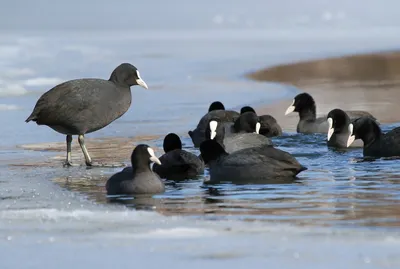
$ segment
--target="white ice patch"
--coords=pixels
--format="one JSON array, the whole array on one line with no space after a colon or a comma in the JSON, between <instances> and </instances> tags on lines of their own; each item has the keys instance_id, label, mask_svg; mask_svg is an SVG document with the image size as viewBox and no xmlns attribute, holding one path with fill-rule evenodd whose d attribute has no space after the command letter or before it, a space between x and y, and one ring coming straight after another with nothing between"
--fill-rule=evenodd
<instances>
[{"instance_id":1,"label":"white ice patch","mask_svg":"<svg viewBox=\"0 0 400 269\"><path fill-rule=\"evenodd\" d=\"M35 78L29 79L24 82L24 85L29 87L38 86L55 86L61 83L63 80L59 78L50 78L42 77L39 77Z\"/></svg>"},{"instance_id":2,"label":"white ice patch","mask_svg":"<svg viewBox=\"0 0 400 269\"><path fill-rule=\"evenodd\" d=\"M0 111L16 110L21 108L15 105L4 104L0 104Z\"/></svg>"},{"instance_id":3,"label":"white ice patch","mask_svg":"<svg viewBox=\"0 0 400 269\"><path fill-rule=\"evenodd\" d=\"M31 69L27 68L13 68L6 70L2 72L2 74L4 77L11 78L16 78L28 76L32 76L36 73Z\"/></svg>"},{"instance_id":4,"label":"white ice patch","mask_svg":"<svg viewBox=\"0 0 400 269\"><path fill-rule=\"evenodd\" d=\"M135 235L135 237L142 238L164 238L168 239L179 238L202 238L217 235L217 232L210 229L199 228L177 227L176 228L164 229L157 229L143 234Z\"/></svg>"},{"instance_id":5,"label":"white ice patch","mask_svg":"<svg viewBox=\"0 0 400 269\"><path fill-rule=\"evenodd\" d=\"M28 92L22 85L18 84L10 84L2 83L0 80L0 97L7 96L17 96L26 94Z\"/></svg>"},{"instance_id":6,"label":"white ice patch","mask_svg":"<svg viewBox=\"0 0 400 269\"><path fill-rule=\"evenodd\" d=\"M58 221L62 222L75 220L89 222L95 222L110 223L130 221L141 221L147 219L150 223L156 216L163 217L156 212L136 211L127 210L125 211L107 211L101 210L97 211L87 210L74 210L42 209L27 209L25 210L6 210L0 211L0 217L3 221L20 220L31 220L43 222L48 221Z\"/></svg>"},{"instance_id":7,"label":"white ice patch","mask_svg":"<svg viewBox=\"0 0 400 269\"><path fill-rule=\"evenodd\" d=\"M0 59L10 59L17 58L21 53L22 48L17 45L1 45L0 48Z\"/></svg>"},{"instance_id":8,"label":"white ice patch","mask_svg":"<svg viewBox=\"0 0 400 269\"><path fill-rule=\"evenodd\" d=\"M109 58L114 56L114 54L112 50L105 49L94 46L86 45L69 45L64 47L63 47L61 51L70 51L80 53L85 59L93 61L98 61L102 59L109 59Z\"/></svg>"}]
</instances>

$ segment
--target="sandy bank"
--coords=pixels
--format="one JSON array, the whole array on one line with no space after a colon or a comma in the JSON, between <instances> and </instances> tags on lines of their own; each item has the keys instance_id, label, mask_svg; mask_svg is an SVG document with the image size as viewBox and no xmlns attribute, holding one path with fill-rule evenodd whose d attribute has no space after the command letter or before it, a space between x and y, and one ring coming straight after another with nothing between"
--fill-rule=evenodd
<instances>
[{"instance_id":1,"label":"sandy bank","mask_svg":"<svg viewBox=\"0 0 400 269\"><path fill-rule=\"evenodd\" d=\"M139 136L131 138L117 137L110 137L99 139L87 139L85 140L89 153L92 158L93 162L99 162L111 167L126 166L123 164L129 164L132 151L137 144L149 144L159 156L164 152L150 143L159 137L157 136L147 135L145 136ZM50 158L46 157L35 159L29 161L25 160L16 161L12 164L15 166L38 166L61 167L66 157L66 145L65 140L61 142L53 142L34 144L20 145L19 148L26 150L56 152L56 155ZM77 165L85 166L84 156L78 143L75 138L72 144L72 162Z\"/></svg>"},{"instance_id":2,"label":"sandy bank","mask_svg":"<svg viewBox=\"0 0 400 269\"><path fill-rule=\"evenodd\" d=\"M316 101L318 114L325 114L334 108L340 108L348 110L367 110L377 117L383 123L400 122L400 115L398 111L398 100L400 100L400 52L385 52L372 54L356 55L286 64L268 68L251 73L246 77L260 81L270 81L293 85L303 91L312 94ZM258 113L267 113L273 115L286 131L294 131L298 120L298 113L288 116L283 116L292 99L271 105L258 108Z\"/></svg>"}]
</instances>

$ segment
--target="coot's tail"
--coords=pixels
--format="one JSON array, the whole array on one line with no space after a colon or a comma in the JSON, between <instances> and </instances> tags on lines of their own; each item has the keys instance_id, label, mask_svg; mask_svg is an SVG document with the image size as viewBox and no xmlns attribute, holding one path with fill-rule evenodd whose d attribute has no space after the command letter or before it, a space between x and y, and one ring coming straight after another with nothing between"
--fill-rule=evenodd
<instances>
[{"instance_id":1,"label":"coot's tail","mask_svg":"<svg viewBox=\"0 0 400 269\"><path fill-rule=\"evenodd\" d=\"M296 172L298 172L294 175L297 175L303 171L307 170L308 168L304 166L300 166L300 168L298 168Z\"/></svg>"},{"instance_id":2,"label":"coot's tail","mask_svg":"<svg viewBox=\"0 0 400 269\"><path fill-rule=\"evenodd\" d=\"M37 116L36 115L32 113L25 121L27 123L30 121L36 121L37 120Z\"/></svg>"}]
</instances>

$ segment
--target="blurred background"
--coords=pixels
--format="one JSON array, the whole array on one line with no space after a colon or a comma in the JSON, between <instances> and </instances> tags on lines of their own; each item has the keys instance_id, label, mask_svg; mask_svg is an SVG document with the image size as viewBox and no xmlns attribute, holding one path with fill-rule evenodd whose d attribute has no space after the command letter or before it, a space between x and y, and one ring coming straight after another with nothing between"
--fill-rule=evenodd
<instances>
[{"instance_id":1,"label":"blurred background","mask_svg":"<svg viewBox=\"0 0 400 269\"><path fill-rule=\"evenodd\" d=\"M252 0L244 1L234 1L224 0L214 1L206 0L198 2L189 2L182 0L172 0L167 2L151 0L140 2L125 0L113 1L83 1L73 0L66 2L56 2L49 0L38 0L34 2L17 0L3 4L0 13L1 28L5 30L123 30L198 29L252 29L275 30L294 30L299 28L320 29L363 29L368 28L394 27L399 26L398 13L398 2L393 0L383 2L372 0L359 0L353 1L339 0L335 1L325 0L305 0L300 2L295 0L269 1Z\"/></svg>"}]
</instances>

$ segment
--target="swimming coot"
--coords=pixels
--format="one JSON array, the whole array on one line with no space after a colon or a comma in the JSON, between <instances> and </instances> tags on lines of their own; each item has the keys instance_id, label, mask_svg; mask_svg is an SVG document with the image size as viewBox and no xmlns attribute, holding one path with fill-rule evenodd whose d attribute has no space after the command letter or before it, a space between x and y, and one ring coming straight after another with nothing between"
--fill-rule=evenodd
<instances>
[{"instance_id":1,"label":"swimming coot","mask_svg":"<svg viewBox=\"0 0 400 269\"><path fill-rule=\"evenodd\" d=\"M327 118L328 125L327 144L329 147L340 148L346 148L349 135L350 135L348 127L351 122L352 122L346 112L340 109L333 109L328 113ZM352 143L351 147L363 147L363 143L360 138Z\"/></svg>"},{"instance_id":2,"label":"swimming coot","mask_svg":"<svg viewBox=\"0 0 400 269\"><path fill-rule=\"evenodd\" d=\"M299 121L297 125L297 133L327 133L329 128L328 123L325 116L317 118L316 115L316 104L313 98L310 94L306 93L301 93L296 96L293 101L291 105L286 109L285 116L293 112L298 112L300 117ZM370 113L363 111L345 111L351 120L358 118L362 116L368 116L376 120Z\"/></svg>"},{"instance_id":3,"label":"swimming coot","mask_svg":"<svg viewBox=\"0 0 400 269\"><path fill-rule=\"evenodd\" d=\"M229 110L223 110L219 109L221 110L214 110L209 112L201 118L197 126L193 131L189 131L188 133L192 140L195 147L199 147L201 143L205 140L205 131L210 120L214 119L218 120L221 124L226 123L232 123L239 117L239 113L235 111Z\"/></svg>"},{"instance_id":4,"label":"swimming coot","mask_svg":"<svg viewBox=\"0 0 400 269\"><path fill-rule=\"evenodd\" d=\"M273 116L269 115L260 115L262 116L258 116L261 127L259 133L260 134L269 137L281 136L282 134L282 129ZM240 114L242 114L248 112L252 112L256 113L254 109L250 106L245 106L241 108Z\"/></svg>"},{"instance_id":5,"label":"swimming coot","mask_svg":"<svg viewBox=\"0 0 400 269\"><path fill-rule=\"evenodd\" d=\"M177 134L173 133L169 133L164 139L163 146L165 154L160 157L161 164L154 163L153 167L153 171L157 173L160 177L172 180L179 180L190 179L194 178L198 175L204 173L204 163L194 154L182 149L182 144L181 140Z\"/></svg>"},{"instance_id":6,"label":"swimming coot","mask_svg":"<svg viewBox=\"0 0 400 269\"><path fill-rule=\"evenodd\" d=\"M230 154L228 154L220 144L214 140L207 140L202 143L200 147L201 154L204 161L209 167L210 179L204 183L210 184L227 182L238 183L267 183L277 178L286 177L294 177L299 173L307 169L298 162L293 156L286 152L268 145L243 149Z\"/></svg>"},{"instance_id":7,"label":"swimming coot","mask_svg":"<svg viewBox=\"0 0 400 269\"><path fill-rule=\"evenodd\" d=\"M132 152L131 159L132 166L126 168L110 177L106 184L107 195L124 195L147 194L156 194L165 192L165 187L163 182L157 174L150 170L150 162L161 164L160 160L154 155L154 150L147 145L143 144L139 144Z\"/></svg>"},{"instance_id":8,"label":"swimming coot","mask_svg":"<svg viewBox=\"0 0 400 269\"><path fill-rule=\"evenodd\" d=\"M78 135L78 141L84 155L86 165L91 167L92 163L91 158L86 148L84 140L84 135L101 129L120 117L128 110L131 104L131 95L130 86L139 85L148 90L148 87L141 77L136 67L128 63L124 63L115 68L108 80L87 78L71 80L60 84L54 87L40 97L36 104L32 113L26 120L26 122L33 121L40 125L46 125L58 132L66 135L67 155L65 164L71 166L71 151L72 135Z\"/></svg>"},{"instance_id":9,"label":"swimming coot","mask_svg":"<svg viewBox=\"0 0 400 269\"><path fill-rule=\"evenodd\" d=\"M364 116L350 123L348 128L349 134L347 145L348 147L353 143L355 139L360 139L364 142L363 153L364 157L400 157L400 127L395 128L385 134L382 131L378 124L372 118Z\"/></svg>"},{"instance_id":10,"label":"swimming coot","mask_svg":"<svg viewBox=\"0 0 400 269\"><path fill-rule=\"evenodd\" d=\"M206 130L205 135L206 140L216 140L224 148L226 152L231 153L245 148L254 147L265 145L272 145L272 141L267 137L264 136L257 133L260 125L257 121L257 116L251 112L247 112L246 115L242 114L235 122L236 127L236 133L226 134L225 126L221 124L216 120L212 119L209 123ZM253 114L253 120L251 125L245 125L246 122L241 120L245 117L252 116L247 114L248 113ZM252 127L249 129L247 128Z\"/></svg>"}]
</instances>

